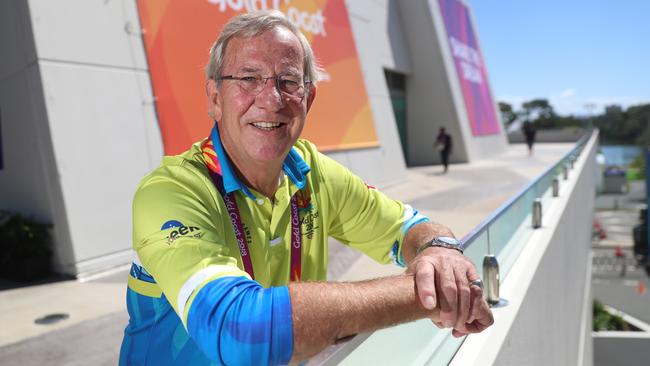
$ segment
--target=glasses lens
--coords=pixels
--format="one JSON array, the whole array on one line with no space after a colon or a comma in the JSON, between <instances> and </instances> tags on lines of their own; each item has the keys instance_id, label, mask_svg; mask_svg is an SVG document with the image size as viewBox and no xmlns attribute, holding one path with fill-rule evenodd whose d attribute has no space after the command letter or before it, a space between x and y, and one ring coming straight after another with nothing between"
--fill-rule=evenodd
<instances>
[{"instance_id":1,"label":"glasses lens","mask_svg":"<svg viewBox=\"0 0 650 366\"><path fill-rule=\"evenodd\" d=\"M259 76L244 76L239 79L239 83L242 89L248 93L256 94L260 92L263 86L262 80L263 81L262 77L258 75Z\"/></svg>"},{"instance_id":2,"label":"glasses lens","mask_svg":"<svg viewBox=\"0 0 650 366\"><path fill-rule=\"evenodd\" d=\"M290 94L294 94L300 91L301 87L301 85L299 81L294 79L288 78L280 78L278 81L279 89L283 92Z\"/></svg>"},{"instance_id":3,"label":"glasses lens","mask_svg":"<svg viewBox=\"0 0 650 366\"><path fill-rule=\"evenodd\" d=\"M268 79L274 79L276 87L279 92L300 98L304 96L305 87L301 77L285 76L281 76L265 78L260 75L245 75L247 76L235 77L225 77L222 79L227 79L236 80L243 91L250 94L255 95L259 94L264 88Z\"/></svg>"}]
</instances>

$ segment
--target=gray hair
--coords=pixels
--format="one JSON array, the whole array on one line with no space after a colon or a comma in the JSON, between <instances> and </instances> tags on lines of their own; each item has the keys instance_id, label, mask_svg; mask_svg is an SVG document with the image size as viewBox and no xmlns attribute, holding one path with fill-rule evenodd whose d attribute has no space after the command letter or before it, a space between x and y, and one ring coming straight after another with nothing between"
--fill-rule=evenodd
<instances>
[{"instance_id":1,"label":"gray hair","mask_svg":"<svg viewBox=\"0 0 650 366\"><path fill-rule=\"evenodd\" d=\"M210 54L209 61L205 69L207 78L216 79L221 73L224 61L225 51L229 41L234 37L241 37L248 38L257 36L266 31L279 26L287 29L293 33L298 39L300 43L304 54L303 67L305 71L305 79L315 85L319 81L325 79L326 75L316 62L313 52L309 43L303 34L286 17L282 12L275 10L265 12L253 12L239 15L229 20L224 27L216 41L210 49Z\"/></svg>"}]
</instances>

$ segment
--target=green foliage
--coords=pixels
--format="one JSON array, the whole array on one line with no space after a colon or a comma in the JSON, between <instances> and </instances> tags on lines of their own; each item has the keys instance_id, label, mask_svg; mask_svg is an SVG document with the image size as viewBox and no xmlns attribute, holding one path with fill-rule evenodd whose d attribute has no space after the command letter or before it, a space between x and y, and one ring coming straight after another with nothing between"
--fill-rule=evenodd
<instances>
[{"instance_id":1,"label":"green foliage","mask_svg":"<svg viewBox=\"0 0 650 366\"><path fill-rule=\"evenodd\" d=\"M635 330L628 323L624 321L622 317L617 315L613 315L606 311L602 303L601 304L598 300L594 300L593 305L593 331L628 331Z\"/></svg>"},{"instance_id":2,"label":"green foliage","mask_svg":"<svg viewBox=\"0 0 650 366\"><path fill-rule=\"evenodd\" d=\"M628 180L641 180L645 179L646 173L645 154L641 154L634 159L629 165L628 170Z\"/></svg>"},{"instance_id":3,"label":"green foliage","mask_svg":"<svg viewBox=\"0 0 650 366\"><path fill-rule=\"evenodd\" d=\"M16 213L0 212L0 274L8 278L23 280L30 280L46 275L50 270L50 259L52 252L52 240L50 232L51 225L39 222Z\"/></svg>"},{"instance_id":4,"label":"green foliage","mask_svg":"<svg viewBox=\"0 0 650 366\"><path fill-rule=\"evenodd\" d=\"M518 116L517 114L513 109L512 105L508 103L503 102L499 102L498 104L500 112L501 112L502 122L507 126L509 125L516 120Z\"/></svg>"},{"instance_id":5,"label":"green foliage","mask_svg":"<svg viewBox=\"0 0 650 366\"><path fill-rule=\"evenodd\" d=\"M607 107L604 113L594 118L594 125L600 129L601 135L601 143L606 144L635 145L639 145L646 146L650 145L650 130L647 128L650 123L650 104L631 106L627 110L623 110L620 106L615 105Z\"/></svg>"},{"instance_id":6,"label":"green foliage","mask_svg":"<svg viewBox=\"0 0 650 366\"><path fill-rule=\"evenodd\" d=\"M553 108L547 99L534 99L527 102L522 103L523 113L527 120L531 120L531 117L537 121L544 120L553 119L556 115ZM535 117L532 116L535 115Z\"/></svg>"}]
</instances>

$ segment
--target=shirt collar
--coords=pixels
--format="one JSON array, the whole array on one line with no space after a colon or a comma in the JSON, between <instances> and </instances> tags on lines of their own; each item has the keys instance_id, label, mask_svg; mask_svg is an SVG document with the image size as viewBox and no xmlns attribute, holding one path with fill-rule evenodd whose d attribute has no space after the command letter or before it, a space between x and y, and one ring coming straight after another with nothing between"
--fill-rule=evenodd
<instances>
[{"instance_id":1,"label":"shirt collar","mask_svg":"<svg viewBox=\"0 0 650 366\"><path fill-rule=\"evenodd\" d=\"M229 159L222 145L218 128L216 121L211 133L211 139L221 168L225 193L230 193L234 191L240 190L251 199L255 199L255 197L248 188L237 176L234 172ZM306 184L307 179L306 175L311 170L309 166L295 149L292 147L284 161L283 168L284 172L298 189L302 189Z\"/></svg>"}]
</instances>

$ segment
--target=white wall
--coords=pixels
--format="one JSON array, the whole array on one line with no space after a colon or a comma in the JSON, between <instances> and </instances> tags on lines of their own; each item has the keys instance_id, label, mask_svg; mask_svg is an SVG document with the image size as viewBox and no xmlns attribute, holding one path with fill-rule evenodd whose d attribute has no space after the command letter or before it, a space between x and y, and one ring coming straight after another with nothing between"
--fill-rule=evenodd
<instances>
[{"instance_id":1,"label":"white wall","mask_svg":"<svg viewBox=\"0 0 650 366\"><path fill-rule=\"evenodd\" d=\"M407 108L409 152L410 164L417 165L440 163L439 154L434 150L433 145L437 135L439 127L446 127L454 142L454 150L451 156L451 162L462 162L468 160L466 148L462 137L463 133L459 124L459 111L460 105L456 104L451 88L451 79L445 61L436 28L441 26L444 32L444 24L434 24L434 17L432 13L437 7L433 8L425 1L417 1L411 0L399 2L400 15L408 47L412 56L413 67L411 76L407 80Z\"/></svg>"},{"instance_id":2,"label":"white wall","mask_svg":"<svg viewBox=\"0 0 650 366\"><path fill-rule=\"evenodd\" d=\"M0 48L3 52L0 62L0 107L4 169L0 171L0 209L18 212L44 222L53 223L53 234L55 242L65 244L55 252L55 261L59 262L73 257L65 207L61 194L61 188L54 156L41 81L41 75L37 59L28 4L20 0L0 1Z\"/></svg>"},{"instance_id":3,"label":"white wall","mask_svg":"<svg viewBox=\"0 0 650 366\"><path fill-rule=\"evenodd\" d=\"M56 2L33 0L29 3L51 134L51 138L70 230L70 241L75 257L60 264L66 272L86 272L128 262L131 245L131 200L138 181L158 164L163 151L153 104L153 99L141 36L138 32L140 26L135 2L124 0L106 2L100 1L69 0Z\"/></svg>"},{"instance_id":4,"label":"white wall","mask_svg":"<svg viewBox=\"0 0 650 366\"><path fill-rule=\"evenodd\" d=\"M437 0L409 0L398 2L406 37L412 57L413 65L413 75L408 80L407 92L409 154L410 163L414 165L423 165L441 162L438 155L432 147L440 127L445 127L454 140L454 147L450 162L463 162L481 159L482 157L495 155L505 149L507 143L504 132L494 135L474 137L472 134L460 85L448 44L446 30ZM474 22L475 33L479 32Z\"/></svg>"},{"instance_id":5,"label":"white wall","mask_svg":"<svg viewBox=\"0 0 650 366\"><path fill-rule=\"evenodd\" d=\"M31 0L27 3L20 1L3 2L1 6L13 8L0 12L3 22L20 22L18 29L25 35L15 41L15 48L24 48L21 59L0 64L0 75L10 74L0 80L0 106L3 110L3 144L7 169L0 174L0 192L3 198L1 207L19 210L53 222L56 244L55 260L59 270L73 274L90 271L128 262L131 248L131 199L138 181L159 163L162 150L141 36L137 31L140 27L134 1L125 0L103 1L68 0L60 1ZM4 46L12 37L2 37Z\"/></svg>"},{"instance_id":6,"label":"white wall","mask_svg":"<svg viewBox=\"0 0 650 366\"><path fill-rule=\"evenodd\" d=\"M346 2L351 24L352 31L360 62L372 112L375 127L380 146L376 148L329 152L328 155L345 165L371 184L383 187L403 181L405 174L405 163L395 121L388 89L384 74L384 69L397 70L407 74L410 70L409 54L405 49L397 7L394 1L355 0Z\"/></svg>"}]
</instances>

